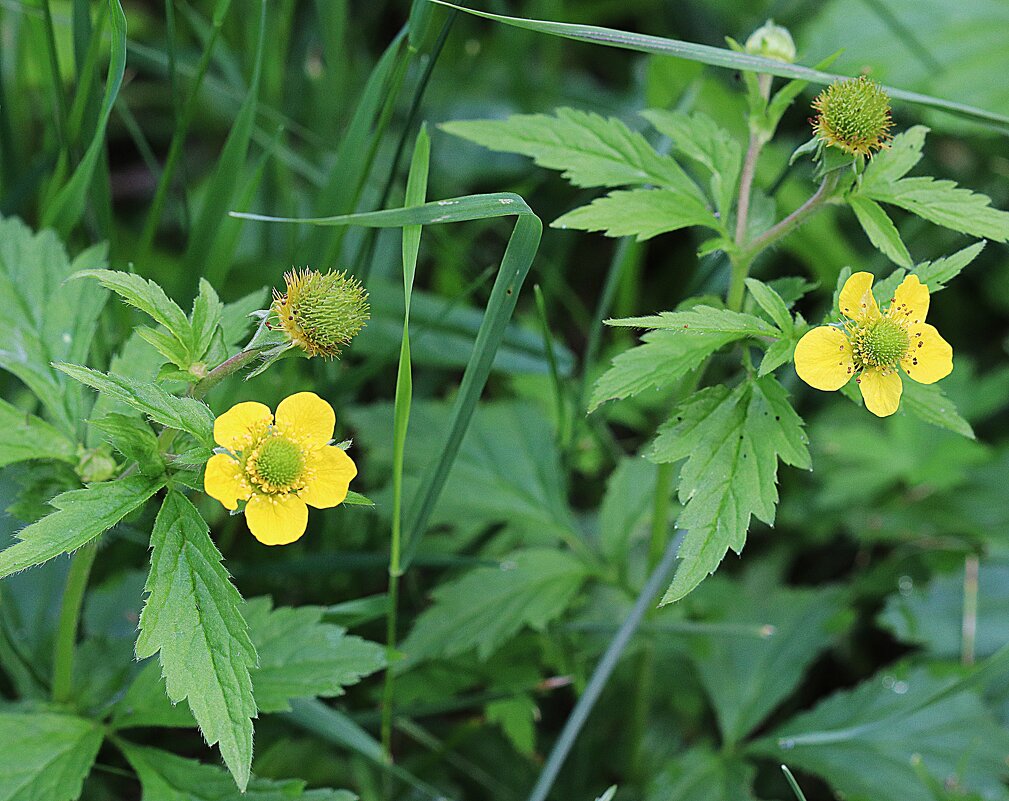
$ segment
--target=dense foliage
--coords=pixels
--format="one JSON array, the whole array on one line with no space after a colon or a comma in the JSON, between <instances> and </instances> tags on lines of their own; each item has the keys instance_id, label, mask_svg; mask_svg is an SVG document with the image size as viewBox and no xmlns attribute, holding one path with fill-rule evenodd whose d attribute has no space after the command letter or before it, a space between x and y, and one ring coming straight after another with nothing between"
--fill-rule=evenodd
<instances>
[{"instance_id":1,"label":"dense foliage","mask_svg":"<svg viewBox=\"0 0 1009 801\"><path fill-rule=\"evenodd\" d=\"M0 353L0 801L470 799L705 801L1009 801L1009 633L1002 616L1009 601L1008 403L1009 90L1004 75L1009 12L996 0L840 3L515 0L468 12L437 2L15 0L0 11L0 301L6 328Z\"/></svg>"}]
</instances>

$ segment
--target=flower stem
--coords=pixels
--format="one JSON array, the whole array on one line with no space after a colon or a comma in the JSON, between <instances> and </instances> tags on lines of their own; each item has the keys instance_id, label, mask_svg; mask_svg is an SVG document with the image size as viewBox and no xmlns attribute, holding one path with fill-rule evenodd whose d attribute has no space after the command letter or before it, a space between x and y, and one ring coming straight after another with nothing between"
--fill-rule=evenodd
<instances>
[{"instance_id":1,"label":"flower stem","mask_svg":"<svg viewBox=\"0 0 1009 801\"><path fill-rule=\"evenodd\" d=\"M826 175L817 191L801 206L755 239L744 249L738 259L750 262L764 250L802 225L805 221L822 207L831 197L839 182L841 170L834 170Z\"/></svg>"},{"instance_id":2,"label":"flower stem","mask_svg":"<svg viewBox=\"0 0 1009 801\"><path fill-rule=\"evenodd\" d=\"M197 399L204 397L206 393L222 380L243 368L260 356L266 348L248 348L231 357L214 368L193 388L191 396Z\"/></svg>"},{"instance_id":3,"label":"flower stem","mask_svg":"<svg viewBox=\"0 0 1009 801\"><path fill-rule=\"evenodd\" d=\"M57 703L66 703L71 699L73 684L73 666L79 621L85 592L91 570L97 551L97 544L93 542L82 547L73 555L62 600L55 643L52 684L52 700Z\"/></svg>"}]
</instances>

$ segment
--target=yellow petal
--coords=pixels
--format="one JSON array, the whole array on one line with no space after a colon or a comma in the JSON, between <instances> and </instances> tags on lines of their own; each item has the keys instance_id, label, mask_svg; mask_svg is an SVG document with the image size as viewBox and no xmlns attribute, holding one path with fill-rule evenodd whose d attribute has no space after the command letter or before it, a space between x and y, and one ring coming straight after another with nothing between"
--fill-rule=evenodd
<instances>
[{"instance_id":1,"label":"yellow petal","mask_svg":"<svg viewBox=\"0 0 1009 801\"><path fill-rule=\"evenodd\" d=\"M214 438L217 444L232 451L239 451L249 446L262 430L273 422L273 415L268 407L259 402L244 402L235 405L228 411L216 418L214 426Z\"/></svg>"},{"instance_id":2,"label":"yellow petal","mask_svg":"<svg viewBox=\"0 0 1009 801\"><path fill-rule=\"evenodd\" d=\"M316 447L325 445L332 439L335 426L335 414L330 404L312 392L302 392L287 397L277 406L276 421L277 428L286 434L301 441L306 447Z\"/></svg>"},{"instance_id":3,"label":"yellow petal","mask_svg":"<svg viewBox=\"0 0 1009 801\"><path fill-rule=\"evenodd\" d=\"M826 391L837 390L847 383L854 371L851 345L846 335L840 329L826 326L821 326L813 329L805 334L796 345L794 357L796 371L800 378L812 387Z\"/></svg>"},{"instance_id":4,"label":"yellow petal","mask_svg":"<svg viewBox=\"0 0 1009 801\"><path fill-rule=\"evenodd\" d=\"M350 481L357 475L357 468L352 459L341 449L335 446L326 446L315 451L310 455L307 469L311 475L306 488L298 495L308 504L316 508L330 508L342 503L347 495Z\"/></svg>"},{"instance_id":5,"label":"yellow petal","mask_svg":"<svg viewBox=\"0 0 1009 801\"><path fill-rule=\"evenodd\" d=\"M910 348L908 354L901 361L901 366L910 378L922 384L931 384L949 375L953 368L952 347L943 339L934 326L922 323L910 326Z\"/></svg>"},{"instance_id":6,"label":"yellow petal","mask_svg":"<svg viewBox=\"0 0 1009 801\"><path fill-rule=\"evenodd\" d=\"M872 293L873 274L866 272L858 272L851 275L847 280L839 295L839 308L842 314L850 319L858 321L870 321L880 317L878 305Z\"/></svg>"},{"instance_id":7,"label":"yellow petal","mask_svg":"<svg viewBox=\"0 0 1009 801\"><path fill-rule=\"evenodd\" d=\"M224 454L216 454L208 460L205 471L204 480L205 493L222 503L227 509L232 510L237 509L237 501L249 499L251 492L239 463L229 456Z\"/></svg>"},{"instance_id":8,"label":"yellow petal","mask_svg":"<svg viewBox=\"0 0 1009 801\"><path fill-rule=\"evenodd\" d=\"M266 545L282 545L289 544L299 539L304 534L307 524L308 510L303 500L292 494L278 495L266 495L256 494L248 503L245 510L247 524L251 532L257 540Z\"/></svg>"},{"instance_id":9,"label":"yellow petal","mask_svg":"<svg viewBox=\"0 0 1009 801\"><path fill-rule=\"evenodd\" d=\"M884 371L876 368L867 368L861 374L858 380L862 395L867 409L879 417L889 416L897 410L902 390L902 383L899 373L893 369Z\"/></svg>"},{"instance_id":10,"label":"yellow petal","mask_svg":"<svg viewBox=\"0 0 1009 801\"><path fill-rule=\"evenodd\" d=\"M889 312L891 316L912 325L923 323L926 317L929 306L929 291L926 285L922 284L916 275L908 275L896 290Z\"/></svg>"}]
</instances>

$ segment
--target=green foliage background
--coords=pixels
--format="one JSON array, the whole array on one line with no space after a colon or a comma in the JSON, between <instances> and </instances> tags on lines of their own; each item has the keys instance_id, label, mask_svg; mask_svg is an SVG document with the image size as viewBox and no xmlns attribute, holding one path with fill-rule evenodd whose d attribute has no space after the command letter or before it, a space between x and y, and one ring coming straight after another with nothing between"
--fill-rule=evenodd
<instances>
[{"instance_id":1,"label":"green foliage background","mask_svg":"<svg viewBox=\"0 0 1009 801\"><path fill-rule=\"evenodd\" d=\"M681 601L658 608L654 592L548 796L592 800L615 783L617 800L785 801L794 791L777 766L788 764L808 800L1007 800L1009 531L1009 254L1004 216L926 175L987 195L996 209L1009 209L1007 125L899 101L893 107L900 142L844 203L829 206L755 262L744 311L704 312L728 290L730 263L710 240L725 237L739 159L748 139L744 74L695 62L569 41L401 0L123 2L13 0L0 4L0 367L0 547L0 801L95 799L527 799L578 700L594 693L593 674L682 524L701 529L714 473L702 428L677 429L674 407L691 420L717 405L740 417L760 402L786 419L781 427L743 430L755 455L777 468L777 484L764 473L745 551ZM811 66L842 50L828 69L1009 116L1009 9L999 0L775 1L519 0L478 4L490 12L595 25L722 47L772 17L793 30L801 63ZM213 417L243 399L275 403L301 389L327 398L361 471L352 488L374 500L315 514L297 545L266 549L200 489ZM805 388L787 360L805 320L820 320L847 268L887 276L912 267L936 291L929 318L954 346L956 367L939 394L907 388L899 414L881 421L841 396ZM286 269L346 268L369 287L373 317L341 361L283 359L247 382L233 374L198 399L178 397L198 371L237 351ZM811 85L786 110L758 165L750 220L758 232L800 205L815 188L809 161L788 159L809 137ZM732 375L730 342L778 334L752 383L705 390L681 407L704 360L710 385ZM423 203L432 205L391 218L357 217L337 225L274 225L228 216L230 210L290 218L327 217ZM85 582L79 640L67 673L64 596ZM439 494L432 472L468 412L473 416ZM674 311L644 336L602 322ZM395 608L389 617L391 530L403 535ZM709 147L670 151L669 140L691 125ZM181 432L167 480L160 428ZM684 464L677 484L641 453ZM528 280L522 285L521 249L537 253ZM694 325L690 348L667 329ZM587 130L598 138L598 153L579 145ZM469 374L483 357L487 388ZM561 147L537 145L537 125ZM533 214L549 224L538 247ZM134 474L107 482L127 462Z\"/></svg>"}]
</instances>

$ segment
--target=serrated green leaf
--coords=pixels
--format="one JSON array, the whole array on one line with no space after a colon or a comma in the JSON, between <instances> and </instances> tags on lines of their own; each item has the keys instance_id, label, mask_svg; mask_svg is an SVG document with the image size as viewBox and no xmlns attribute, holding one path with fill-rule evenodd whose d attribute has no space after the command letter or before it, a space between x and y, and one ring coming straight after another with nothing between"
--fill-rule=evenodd
<instances>
[{"instance_id":1,"label":"serrated green leaf","mask_svg":"<svg viewBox=\"0 0 1009 801\"><path fill-rule=\"evenodd\" d=\"M772 343L767 349L761 361L758 371L758 377L762 377L769 374L786 362L793 360L794 356L794 351L797 341L794 337L786 339L780 339Z\"/></svg>"},{"instance_id":2,"label":"serrated green leaf","mask_svg":"<svg viewBox=\"0 0 1009 801\"><path fill-rule=\"evenodd\" d=\"M742 148L738 141L705 114L698 112L691 114L678 111L658 109L650 109L641 113L659 132L671 139L674 147L682 153L705 167L710 174L711 194L723 219L727 218L731 210L742 165Z\"/></svg>"},{"instance_id":3,"label":"serrated green leaf","mask_svg":"<svg viewBox=\"0 0 1009 801\"><path fill-rule=\"evenodd\" d=\"M276 781L252 777L246 791L240 792L226 772L214 766L206 765L158 749L139 746L119 741L120 748L139 777L143 793L143 801L356 801L356 796L348 791L323 789L305 790L305 782L299 780Z\"/></svg>"},{"instance_id":4,"label":"serrated green leaf","mask_svg":"<svg viewBox=\"0 0 1009 801\"><path fill-rule=\"evenodd\" d=\"M139 476L129 477L92 485L87 488L63 493L49 503L58 510L22 529L17 535L20 541L0 552L0 578L45 562L61 554L75 551L116 524L130 513L141 506L164 485L164 479Z\"/></svg>"},{"instance_id":5,"label":"serrated green leaf","mask_svg":"<svg viewBox=\"0 0 1009 801\"><path fill-rule=\"evenodd\" d=\"M926 423L949 430L973 440L975 435L971 426L958 412L954 403L946 397L941 387L937 384L925 385L907 379L903 380L903 391L901 397L901 405L907 410Z\"/></svg>"},{"instance_id":6,"label":"serrated green leaf","mask_svg":"<svg viewBox=\"0 0 1009 801\"><path fill-rule=\"evenodd\" d=\"M137 657L143 659L159 653L169 699L176 703L186 699L209 745L219 744L221 753L239 788L244 790L249 781L252 756L253 720L257 713L250 673L258 658L242 613L242 599L221 562L222 556L210 538L208 527L192 503L178 492L170 491L155 522L151 538L152 556L151 570L145 589L148 595L141 617L136 649Z\"/></svg>"},{"instance_id":7,"label":"serrated green leaf","mask_svg":"<svg viewBox=\"0 0 1009 801\"><path fill-rule=\"evenodd\" d=\"M136 462L141 473L148 476L159 476L165 471L165 464L160 452L158 438L148 424L139 418L131 417L117 413L110 413L102 418L90 421L91 425L103 433L107 442L129 460Z\"/></svg>"},{"instance_id":8,"label":"serrated green leaf","mask_svg":"<svg viewBox=\"0 0 1009 801\"><path fill-rule=\"evenodd\" d=\"M72 801L79 797L84 779L90 771L103 739L102 730L96 722L70 715L51 712L0 712L0 742L6 745L0 752L0 801Z\"/></svg>"},{"instance_id":9,"label":"serrated green leaf","mask_svg":"<svg viewBox=\"0 0 1009 801\"><path fill-rule=\"evenodd\" d=\"M778 498L776 483L778 459L796 467L808 467L810 462L801 420L792 408L784 390L772 375L742 384L732 391L723 386L711 387L693 395L678 408L673 418L661 428L649 458L662 464L687 459L680 471L679 498L685 506L676 524L687 532L679 552L681 563L661 603L666 605L685 596L716 569L730 547L738 554L744 546L751 515L772 525Z\"/></svg>"},{"instance_id":10,"label":"serrated green leaf","mask_svg":"<svg viewBox=\"0 0 1009 801\"><path fill-rule=\"evenodd\" d=\"M782 332L770 324L751 314L701 305L686 311L666 312L646 317L612 319L604 321L607 325L625 327L647 328L658 330L669 330L687 333L691 332L703 334L730 334L737 338L748 336L760 336L781 337Z\"/></svg>"},{"instance_id":11,"label":"serrated green leaf","mask_svg":"<svg viewBox=\"0 0 1009 801\"><path fill-rule=\"evenodd\" d=\"M820 586L814 590L767 586L768 574L757 570L742 581L727 582L715 577L699 591L697 597L706 622L750 626L756 631L763 630L764 636L733 636L700 633L689 638L686 645L718 718L723 743L738 744L769 715L801 683L806 668L842 633L834 618L845 608L843 594L838 588Z\"/></svg>"},{"instance_id":12,"label":"serrated green leaf","mask_svg":"<svg viewBox=\"0 0 1009 801\"><path fill-rule=\"evenodd\" d=\"M986 242L982 240L950 255L933 261L926 261L916 266L912 272L918 276L920 281L928 286L930 293L934 293L940 291L981 253L985 246Z\"/></svg>"},{"instance_id":13,"label":"serrated green leaf","mask_svg":"<svg viewBox=\"0 0 1009 801\"><path fill-rule=\"evenodd\" d=\"M103 286L115 292L128 304L140 310L165 327L188 355L192 358L193 338L193 330L183 310L165 294L164 290L154 281L145 279L139 275L111 270L101 269L80 271L75 274L75 278L89 277L97 279Z\"/></svg>"},{"instance_id":14,"label":"serrated green leaf","mask_svg":"<svg viewBox=\"0 0 1009 801\"><path fill-rule=\"evenodd\" d=\"M753 792L753 782L756 775L756 768L739 757L726 752L718 753L712 751L706 746L700 745L681 752L658 772L645 797L645 801L728 801L759 801Z\"/></svg>"},{"instance_id":15,"label":"serrated green leaf","mask_svg":"<svg viewBox=\"0 0 1009 801\"><path fill-rule=\"evenodd\" d=\"M636 189L612 192L564 215L550 224L552 228L602 232L611 237L635 236L638 241L644 241L660 234L693 226L703 226L721 232L724 227L701 200L685 193L668 189Z\"/></svg>"},{"instance_id":16,"label":"serrated green leaf","mask_svg":"<svg viewBox=\"0 0 1009 801\"><path fill-rule=\"evenodd\" d=\"M913 177L902 179L884 186L862 187L859 193L881 202L898 206L922 218L938 225L968 234L1001 242L1009 241L1009 213L993 208L989 197L957 186L955 182L947 180L937 180L930 177Z\"/></svg>"},{"instance_id":17,"label":"serrated green leaf","mask_svg":"<svg viewBox=\"0 0 1009 801\"><path fill-rule=\"evenodd\" d=\"M106 245L92 247L82 253L71 263L62 244L52 231L46 230L36 234L17 218L0 219L0 315L7 322L0 346L0 367L18 377L43 403L52 421L70 438L79 437L87 406L82 388L64 378L51 368L52 361L84 361L88 356L99 316L109 294L98 284L65 280L76 270L104 265L107 254Z\"/></svg>"},{"instance_id":18,"label":"serrated green leaf","mask_svg":"<svg viewBox=\"0 0 1009 801\"><path fill-rule=\"evenodd\" d=\"M853 194L848 196L847 200L863 230L873 245L889 259L900 267L910 268L913 263L909 253L892 221L880 205L863 195Z\"/></svg>"},{"instance_id":19,"label":"serrated green leaf","mask_svg":"<svg viewBox=\"0 0 1009 801\"><path fill-rule=\"evenodd\" d=\"M836 791L852 801L921 801L922 791L914 766L916 754L926 772L943 781L956 781L957 786L1001 801L1007 797L1003 781L1006 771L1005 754L1009 749L1009 733L994 720L979 698L970 692L948 695L916 711L904 712L952 683L951 679L939 679L923 668L910 671L890 668L852 690L835 693L811 710L778 727L771 735L750 747L751 753L780 761L825 778Z\"/></svg>"},{"instance_id":20,"label":"serrated green leaf","mask_svg":"<svg viewBox=\"0 0 1009 801\"><path fill-rule=\"evenodd\" d=\"M782 332L789 331L793 328L794 324L792 317L785 302L775 289L754 278L747 278L745 283L755 301L769 316Z\"/></svg>"},{"instance_id":21,"label":"serrated green leaf","mask_svg":"<svg viewBox=\"0 0 1009 801\"><path fill-rule=\"evenodd\" d=\"M192 363L192 356L188 348L179 343L177 339L168 332L146 326L138 326L135 330L136 334L151 345L166 359L181 370L187 370Z\"/></svg>"},{"instance_id":22,"label":"serrated green leaf","mask_svg":"<svg viewBox=\"0 0 1009 801\"><path fill-rule=\"evenodd\" d=\"M38 459L52 459L77 464L76 445L54 427L37 417L21 410L0 398L0 428L3 432L3 437L0 441L0 467L17 462Z\"/></svg>"},{"instance_id":23,"label":"serrated green leaf","mask_svg":"<svg viewBox=\"0 0 1009 801\"><path fill-rule=\"evenodd\" d=\"M674 188L699 200L703 195L672 158L657 153L641 134L632 131L620 120L568 108L558 108L553 116L541 114L515 115L506 120L458 121L443 123L440 127L447 132L500 152L516 153L533 158L536 164L547 169L562 170L562 176L577 187L609 187L651 185Z\"/></svg>"},{"instance_id":24,"label":"serrated green leaf","mask_svg":"<svg viewBox=\"0 0 1009 801\"><path fill-rule=\"evenodd\" d=\"M689 331L650 331L642 337L643 344L631 348L615 357L609 370L601 376L595 385L589 406L590 413L608 400L632 397L646 390L667 387L700 366L710 355L725 345L740 338L733 334L719 333L705 333Z\"/></svg>"},{"instance_id":25,"label":"serrated green leaf","mask_svg":"<svg viewBox=\"0 0 1009 801\"><path fill-rule=\"evenodd\" d=\"M606 491L600 509L600 550L608 562L624 562L636 534L650 514L656 486L657 465L639 456L625 458L620 461L608 480Z\"/></svg>"},{"instance_id":26,"label":"serrated green leaf","mask_svg":"<svg viewBox=\"0 0 1009 801\"><path fill-rule=\"evenodd\" d=\"M256 703L261 712L290 711L290 699L309 697L333 697L343 694L343 688L354 684L385 666L385 650L383 646L347 634L343 628L320 621L326 609L317 606L283 607L273 609L270 598L254 598L245 605L245 616L260 660L252 673Z\"/></svg>"},{"instance_id":27,"label":"serrated green leaf","mask_svg":"<svg viewBox=\"0 0 1009 801\"><path fill-rule=\"evenodd\" d=\"M925 137L929 130L926 126L918 125L896 135L888 147L875 154L866 166L860 182L861 191L870 192L879 188L884 189L892 183L904 177L921 159Z\"/></svg>"},{"instance_id":28,"label":"serrated green leaf","mask_svg":"<svg viewBox=\"0 0 1009 801\"><path fill-rule=\"evenodd\" d=\"M435 603L419 617L401 648L411 661L455 656L475 648L479 659L484 660L525 626L540 630L564 611L573 600L588 574L584 564L568 553L552 549L529 549L513 553L497 567L480 567L441 585L434 592Z\"/></svg>"},{"instance_id":29,"label":"serrated green leaf","mask_svg":"<svg viewBox=\"0 0 1009 801\"><path fill-rule=\"evenodd\" d=\"M222 321L224 307L212 285L201 277L199 284L199 292L193 303L191 318L191 326L193 342L193 359L202 359L211 345Z\"/></svg>"},{"instance_id":30,"label":"serrated green leaf","mask_svg":"<svg viewBox=\"0 0 1009 801\"><path fill-rule=\"evenodd\" d=\"M190 433L205 445L212 446L214 415L206 404L191 398L182 398L172 395L159 385L149 382L128 380L115 375L107 374L82 366L67 364L56 364L57 369L92 388L146 414L149 418L170 428Z\"/></svg>"},{"instance_id":31,"label":"serrated green leaf","mask_svg":"<svg viewBox=\"0 0 1009 801\"><path fill-rule=\"evenodd\" d=\"M532 698L524 694L520 694L511 697L491 702L485 706L485 716L488 723L497 724L516 750L520 753L529 756L535 755L536 732L535 723L538 713L537 706Z\"/></svg>"}]
</instances>

